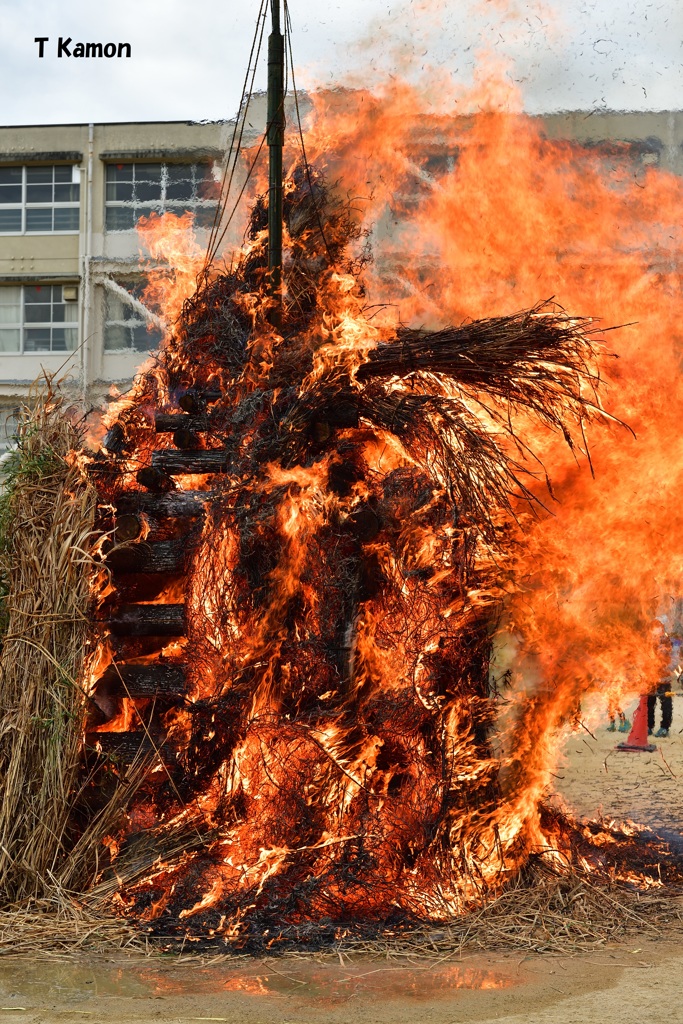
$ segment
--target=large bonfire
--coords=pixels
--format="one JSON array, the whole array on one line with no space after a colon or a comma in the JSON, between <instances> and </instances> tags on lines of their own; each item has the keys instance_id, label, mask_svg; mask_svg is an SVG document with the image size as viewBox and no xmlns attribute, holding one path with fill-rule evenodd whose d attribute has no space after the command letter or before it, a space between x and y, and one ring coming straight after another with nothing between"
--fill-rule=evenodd
<instances>
[{"instance_id":1,"label":"large bonfire","mask_svg":"<svg viewBox=\"0 0 683 1024\"><path fill-rule=\"evenodd\" d=\"M674 371L673 270L643 255L643 235L680 192L680 182L653 169L635 183L624 178L629 153L609 156L621 170L609 177L602 156L547 142L523 116L490 112L466 122L435 118L439 144L457 156L454 168L431 178L415 163L411 93L397 88L379 102L366 94L351 118L336 104L307 136L315 171L293 157L285 191L285 305L281 324L274 315L266 273L265 203L255 201L243 248L228 269L203 265L185 222L154 218L143 230L146 246L185 271L160 277L150 290L174 325L158 355L110 415L107 437L89 465L98 490L105 569L97 576L97 628L83 674L89 695L88 754L74 830L102 815L108 822L94 883L127 915L156 933L210 936L248 946L273 939L450 919L504 888L534 859L614 873L633 849L627 836L575 824L543 804L563 731L577 718L580 700L607 687L625 697L649 687L661 672L660 656L647 631L665 593L676 591L681 562L672 534L673 499L620 498L625 463L636 469L655 454L673 421L661 410L656 436L645 390ZM642 437L639 443L601 407L600 376L608 357L595 320L566 313L564 307L640 324L623 332L618 412ZM371 266L364 225L379 217L328 184L342 172L351 197L369 177L389 192L399 227ZM113 791L119 801L136 751L134 791L117 823L105 814ZM588 434L598 423L600 431L595 481L589 471ZM647 531L638 520L640 499L652 514ZM593 254L610 255L597 273Z\"/></svg>"}]
</instances>

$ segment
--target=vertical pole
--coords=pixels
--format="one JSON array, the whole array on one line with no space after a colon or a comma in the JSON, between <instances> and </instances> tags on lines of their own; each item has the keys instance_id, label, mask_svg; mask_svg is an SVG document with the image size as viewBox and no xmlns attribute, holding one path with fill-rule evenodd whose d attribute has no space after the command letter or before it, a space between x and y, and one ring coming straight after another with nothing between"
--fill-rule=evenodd
<instances>
[{"instance_id":1,"label":"vertical pole","mask_svg":"<svg viewBox=\"0 0 683 1024\"><path fill-rule=\"evenodd\" d=\"M282 325L282 232L283 210L283 152L285 121L284 112L284 40L280 25L280 0L271 0L272 29L268 42L268 96L267 119L267 141L269 148L268 255L269 282L271 294L275 304L271 318L274 327L279 330Z\"/></svg>"}]
</instances>

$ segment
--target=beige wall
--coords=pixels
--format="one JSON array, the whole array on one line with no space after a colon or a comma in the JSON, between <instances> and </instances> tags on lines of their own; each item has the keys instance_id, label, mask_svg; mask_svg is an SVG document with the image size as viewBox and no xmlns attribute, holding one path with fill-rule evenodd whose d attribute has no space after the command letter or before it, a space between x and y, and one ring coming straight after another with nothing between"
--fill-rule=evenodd
<instances>
[{"instance_id":1,"label":"beige wall","mask_svg":"<svg viewBox=\"0 0 683 1024\"><path fill-rule=\"evenodd\" d=\"M173 159L191 162L208 159L222 161L234 125L228 122L204 125L180 122L48 126L0 127L0 165L74 163L80 167L80 225L77 234L0 235L0 284L37 282L78 283L80 311L78 351L68 356L50 353L19 355L0 353L0 419L15 395L25 392L28 384L44 369L65 374L93 400L107 392L111 381L129 381L144 355L137 352L105 352L103 348L103 277L139 269L139 240L135 231L104 233L106 164L116 160L152 162ZM252 143L256 132L249 128L246 143Z\"/></svg>"},{"instance_id":2,"label":"beige wall","mask_svg":"<svg viewBox=\"0 0 683 1024\"><path fill-rule=\"evenodd\" d=\"M648 113L626 112L603 112L589 113L579 112L545 116L542 120L547 137L569 139L585 145L595 145L602 142L619 141L642 144L641 161L646 164L655 164L678 174L683 174L683 112L662 112ZM648 159L649 154L657 159Z\"/></svg>"}]
</instances>

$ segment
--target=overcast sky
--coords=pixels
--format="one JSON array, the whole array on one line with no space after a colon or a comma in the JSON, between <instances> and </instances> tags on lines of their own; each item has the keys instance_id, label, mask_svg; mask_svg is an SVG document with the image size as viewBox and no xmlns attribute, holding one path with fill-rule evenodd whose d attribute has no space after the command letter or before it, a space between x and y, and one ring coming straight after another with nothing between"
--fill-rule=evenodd
<instances>
[{"instance_id":1,"label":"overcast sky","mask_svg":"<svg viewBox=\"0 0 683 1024\"><path fill-rule=\"evenodd\" d=\"M528 112L580 109L652 110L681 108L683 92L683 0L417 0L394 3L382 0L290 0L294 57L303 84L342 82L347 74L368 85L397 66L417 77L430 65L447 71L467 86L483 48L504 60L508 76L519 85ZM0 0L0 124L17 124L141 120L218 120L235 115L260 0L116 0L104 4L91 0ZM133 57L94 60L56 57L59 36L74 42L130 42ZM37 36L49 37L43 60L38 55ZM256 83L265 88L265 66Z\"/></svg>"}]
</instances>

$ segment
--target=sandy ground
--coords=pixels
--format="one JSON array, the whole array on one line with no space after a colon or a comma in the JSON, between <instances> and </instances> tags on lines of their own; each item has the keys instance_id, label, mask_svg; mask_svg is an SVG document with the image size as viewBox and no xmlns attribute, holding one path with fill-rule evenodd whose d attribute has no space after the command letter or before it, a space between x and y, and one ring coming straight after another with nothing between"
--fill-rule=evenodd
<instances>
[{"instance_id":1,"label":"sandy ground","mask_svg":"<svg viewBox=\"0 0 683 1024\"><path fill-rule=\"evenodd\" d=\"M6 958L0 962L0 1024L49 1024L91 1021L95 1024L179 1024L191 1021L221 1021L233 1024L447 1024L478 1022L485 1024L639 1024L650 1019L662 1024L683 1024L683 940L671 937L655 943L636 940L595 954L572 957L492 955L445 963L372 960L316 963L288 958L206 966L150 961L27 962ZM656 753L621 753L614 749L623 736L606 732L605 721L569 736L556 782L559 795L579 816L636 820L673 836L683 832L683 697L675 699L674 722L669 738L658 740Z\"/></svg>"},{"instance_id":2,"label":"sandy ground","mask_svg":"<svg viewBox=\"0 0 683 1024\"><path fill-rule=\"evenodd\" d=\"M667 833L680 835L683 830L683 695L674 697L674 719L669 738L649 738L658 747L654 753L617 751L617 744L628 737L622 734L606 732L606 718L595 728L589 718L590 733L584 727L571 735L565 744L563 762L557 773L556 789L572 810L580 816L591 818L602 816L608 819L629 819ZM634 706L625 710L631 719ZM659 707L655 725L659 726Z\"/></svg>"}]
</instances>

